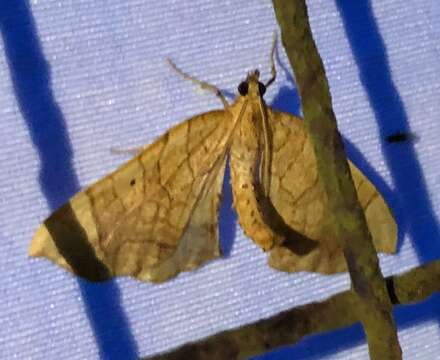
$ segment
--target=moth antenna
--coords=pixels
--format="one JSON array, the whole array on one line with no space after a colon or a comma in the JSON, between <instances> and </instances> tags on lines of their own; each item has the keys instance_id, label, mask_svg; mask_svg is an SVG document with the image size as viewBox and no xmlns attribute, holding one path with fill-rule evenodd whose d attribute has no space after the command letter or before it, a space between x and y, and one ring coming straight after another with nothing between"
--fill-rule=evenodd
<instances>
[{"instance_id":1,"label":"moth antenna","mask_svg":"<svg viewBox=\"0 0 440 360\"><path fill-rule=\"evenodd\" d=\"M113 155L132 155L134 156L139 154L144 148L144 147L129 148L125 149L113 147L110 148L110 153Z\"/></svg>"},{"instance_id":2,"label":"moth antenna","mask_svg":"<svg viewBox=\"0 0 440 360\"><path fill-rule=\"evenodd\" d=\"M268 87L275 81L277 73L276 71L275 60L275 55L277 40L277 32L275 31L273 35L273 39L271 51L270 55L271 69L271 73L272 77L266 82L265 86L266 88Z\"/></svg>"},{"instance_id":3,"label":"moth antenna","mask_svg":"<svg viewBox=\"0 0 440 360\"><path fill-rule=\"evenodd\" d=\"M179 68L171 59L167 58L166 60L167 62L173 70L183 78L192 82L197 85L202 89L211 92L220 99L226 109L229 108L229 104L224 96L221 92L216 86L200 80L186 73Z\"/></svg>"}]
</instances>

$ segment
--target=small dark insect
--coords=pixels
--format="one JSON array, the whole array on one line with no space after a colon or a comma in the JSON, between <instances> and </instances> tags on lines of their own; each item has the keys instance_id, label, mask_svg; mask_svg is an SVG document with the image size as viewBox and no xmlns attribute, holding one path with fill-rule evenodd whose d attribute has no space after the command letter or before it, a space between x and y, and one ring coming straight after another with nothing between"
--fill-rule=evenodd
<instances>
[{"instance_id":1,"label":"small dark insect","mask_svg":"<svg viewBox=\"0 0 440 360\"><path fill-rule=\"evenodd\" d=\"M402 142L413 141L417 140L417 136L412 133L408 132L396 132L396 133L386 136L386 138L385 138L388 143L397 143Z\"/></svg>"}]
</instances>

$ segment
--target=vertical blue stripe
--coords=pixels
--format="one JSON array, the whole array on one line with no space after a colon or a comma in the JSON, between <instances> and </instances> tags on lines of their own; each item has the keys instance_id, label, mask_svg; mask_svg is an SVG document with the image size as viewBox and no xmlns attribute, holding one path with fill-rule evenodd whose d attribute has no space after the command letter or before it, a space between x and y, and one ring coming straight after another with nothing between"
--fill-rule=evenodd
<instances>
[{"instance_id":1,"label":"vertical blue stripe","mask_svg":"<svg viewBox=\"0 0 440 360\"><path fill-rule=\"evenodd\" d=\"M382 150L393 179L394 187L394 197L398 200L397 217L399 227L409 234L421 263L438 259L440 255L440 231L425 184L423 173L418 161L412 142L390 144L386 142L386 136L398 132L410 132L408 117L397 89L392 79L386 48L377 26L369 0L335 0L337 4L352 51L357 64L360 78L374 112L380 135ZM428 300L415 306L395 310L396 320L398 325L415 323L422 320L422 316L426 318L430 317L439 320L440 296L435 296Z\"/></svg>"},{"instance_id":2,"label":"vertical blue stripe","mask_svg":"<svg viewBox=\"0 0 440 360\"><path fill-rule=\"evenodd\" d=\"M392 175L395 186L393 191L387 187L352 144L346 143L347 152L354 161L371 180L375 183L391 204L396 215L400 230L407 231L412 239L419 258L422 263L440 258L440 230L426 188L421 169L411 142L399 144L390 144L385 141L385 137L396 132L410 132L407 114L397 89L392 80L385 47L368 0L335 0L342 18L347 36L359 70L360 77L375 115L380 132L383 152ZM318 359L353 346L361 342L365 338L361 325L356 325L339 330L307 337L294 346L284 348L267 355L253 358L258 360L269 359L273 360L289 358L294 359ZM438 320L440 305L440 295L436 295L423 302L414 305L396 308L394 312L399 327L408 326L434 318Z\"/></svg>"},{"instance_id":3,"label":"vertical blue stripe","mask_svg":"<svg viewBox=\"0 0 440 360\"><path fill-rule=\"evenodd\" d=\"M0 0L0 29L3 39L16 97L36 150L39 154L41 166L39 176L41 189L53 211L81 188L72 166L72 151L63 116L52 92L51 83L50 67L44 57L39 41L33 17L27 0ZM99 284L95 284L79 279L78 282L84 304L102 359L136 359L138 351L120 301L120 293L116 284L112 281ZM45 356L50 358L50 348Z\"/></svg>"},{"instance_id":4,"label":"vertical blue stripe","mask_svg":"<svg viewBox=\"0 0 440 360\"><path fill-rule=\"evenodd\" d=\"M385 46L381 37L368 0L336 0L350 45L359 69L359 75L375 115L375 119L379 129L383 153L395 184L395 195L399 200L400 205L399 214L399 225L408 232L419 257L422 263L440 258L440 236L439 226L435 217L423 177L423 173L417 159L412 142L397 144L390 144L385 141L386 136L398 132L410 132L407 114L397 89L392 80Z\"/></svg>"}]
</instances>

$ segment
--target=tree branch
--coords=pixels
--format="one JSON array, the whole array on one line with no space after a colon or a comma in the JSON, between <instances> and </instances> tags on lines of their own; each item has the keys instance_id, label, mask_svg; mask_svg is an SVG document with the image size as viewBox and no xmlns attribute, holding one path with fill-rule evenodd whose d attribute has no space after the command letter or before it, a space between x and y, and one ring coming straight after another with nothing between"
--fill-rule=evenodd
<instances>
[{"instance_id":1,"label":"tree branch","mask_svg":"<svg viewBox=\"0 0 440 360\"><path fill-rule=\"evenodd\" d=\"M282 40L294 72L301 100L304 117L304 123L315 151L319 175L327 195L337 237L346 259L354 291L358 297L358 304L351 310L356 312L363 325L368 341L370 355L371 359L401 359L401 351L392 314L392 306L387 294L386 287L379 265L377 256L362 208L359 204L340 135L337 128L336 120L331 103L331 97L323 65L312 36L305 0L273 0L276 16L281 28Z\"/></svg>"},{"instance_id":2,"label":"tree branch","mask_svg":"<svg viewBox=\"0 0 440 360\"><path fill-rule=\"evenodd\" d=\"M331 297L324 301L305 305L282 312L272 317L232 330L222 332L195 343L185 345L168 353L145 358L143 360L220 360L231 359L241 360L273 350L278 347L294 344L307 335L334 330L352 325L358 321L355 309L359 306L360 300L353 290L349 290ZM440 259L431 263L416 268L406 273L386 278L390 298L394 299L393 304L408 304L420 301L440 290Z\"/></svg>"}]
</instances>

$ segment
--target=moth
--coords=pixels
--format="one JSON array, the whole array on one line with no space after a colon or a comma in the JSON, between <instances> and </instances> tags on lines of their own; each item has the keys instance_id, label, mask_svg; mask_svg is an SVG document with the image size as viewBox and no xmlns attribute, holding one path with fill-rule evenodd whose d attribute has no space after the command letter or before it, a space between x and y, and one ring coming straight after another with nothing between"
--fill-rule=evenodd
<instances>
[{"instance_id":1,"label":"moth","mask_svg":"<svg viewBox=\"0 0 440 360\"><path fill-rule=\"evenodd\" d=\"M275 79L274 44L272 51L272 78L264 84L259 79L259 70L252 71L238 87L238 96L230 105L222 93L214 86L198 80L183 72L170 62L171 66L185 78L214 93L222 102L225 108L197 115L172 128L120 168L74 196L63 206L54 212L38 229L31 243L29 254L37 257L44 256L67 270L92 281L106 280L114 276L131 276L144 281L162 282L184 271L192 270L220 256L218 225L218 214L225 168L228 160L230 164L234 206L243 232L269 255L269 266L287 272L307 271L328 274L345 271L347 266L333 229L327 198L318 174L314 151L301 119L287 113L279 112L267 106L263 98L266 89ZM360 201L377 250L389 253L395 252L397 237L396 224L389 208L375 187L351 162L350 167Z\"/></svg>"}]
</instances>

